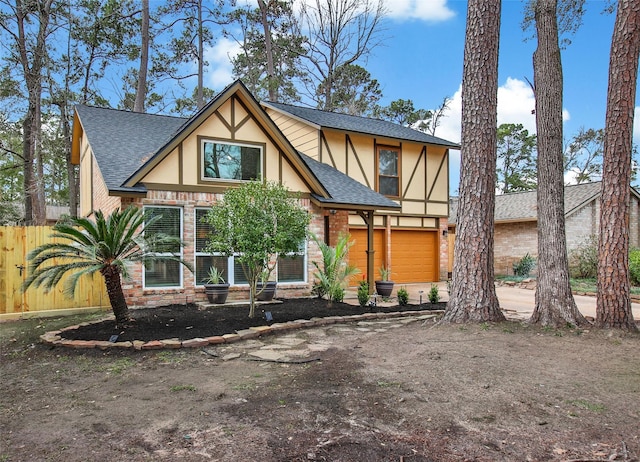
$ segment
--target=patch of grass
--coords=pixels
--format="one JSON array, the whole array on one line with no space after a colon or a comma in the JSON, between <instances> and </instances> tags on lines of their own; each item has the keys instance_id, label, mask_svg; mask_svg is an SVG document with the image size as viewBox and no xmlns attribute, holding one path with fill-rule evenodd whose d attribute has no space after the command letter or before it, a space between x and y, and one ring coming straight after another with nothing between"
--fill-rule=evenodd
<instances>
[{"instance_id":1,"label":"patch of grass","mask_svg":"<svg viewBox=\"0 0 640 462\"><path fill-rule=\"evenodd\" d=\"M171 393L172 392L186 391L190 391L194 392L198 389L195 386L191 385L175 385L170 388Z\"/></svg>"},{"instance_id":2,"label":"patch of grass","mask_svg":"<svg viewBox=\"0 0 640 462\"><path fill-rule=\"evenodd\" d=\"M124 357L116 360L111 364L106 366L106 370L110 373L115 374L120 374L126 369L135 365L135 361L128 357Z\"/></svg>"},{"instance_id":3,"label":"patch of grass","mask_svg":"<svg viewBox=\"0 0 640 462\"><path fill-rule=\"evenodd\" d=\"M579 408L587 410L594 412L602 412L606 409L604 405L596 403L593 403L587 400L583 399L573 400L569 401L569 403Z\"/></svg>"},{"instance_id":4,"label":"patch of grass","mask_svg":"<svg viewBox=\"0 0 640 462\"><path fill-rule=\"evenodd\" d=\"M472 417L471 420L476 422L485 423L493 423L497 420L495 415L485 415L487 416L476 417Z\"/></svg>"},{"instance_id":5,"label":"patch of grass","mask_svg":"<svg viewBox=\"0 0 640 462\"><path fill-rule=\"evenodd\" d=\"M185 358L182 354L172 351L165 350L157 353L156 356L157 359L164 364L174 364L179 363Z\"/></svg>"},{"instance_id":6,"label":"patch of grass","mask_svg":"<svg viewBox=\"0 0 640 462\"><path fill-rule=\"evenodd\" d=\"M507 282L514 282L518 283L521 282L526 279L532 279L529 277L523 277L511 275L498 275L494 277L497 280Z\"/></svg>"},{"instance_id":7,"label":"patch of grass","mask_svg":"<svg viewBox=\"0 0 640 462\"><path fill-rule=\"evenodd\" d=\"M581 279L575 278L571 278L570 281L571 287L574 292L595 293L597 292L597 280L594 278L585 278ZM630 294L640 294L640 287L634 286L630 288Z\"/></svg>"},{"instance_id":8,"label":"patch of grass","mask_svg":"<svg viewBox=\"0 0 640 462\"><path fill-rule=\"evenodd\" d=\"M486 331L488 331L490 328L490 324L486 322L484 322L480 324L480 326L481 330Z\"/></svg>"},{"instance_id":9,"label":"patch of grass","mask_svg":"<svg viewBox=\"0 0 640 462\"><path fill-rule=\"evenodd\" d=\"M596 279L587 278L581 279L571 278L570 283L572 290L576 292L580 292L595 293L597 290L597 283Z\"/></svg>"},{"instance_id":10,"label":"patch of grass","mask_svg":"<svg viewBox=\"0 0 640 462\"><path fill-rule=\"evenodd\" d=\"M377 386L383 388L399 387L401 383L397 382L389 382L382 380L378 380L376 383Z\"/></svg>"},{"instance_id":11,"label":"patch of grass","mask_svg":"<svg viewBox=\"0 0 640 462\"><path fill-rule=\"evenodd\" d=\"M256 385L252 382L247 382L249 383L244 383L236 385L231 389L236 390L237 390L244 391L242 390L252 391L256 389Z\"/></svg>"}]
</instances>

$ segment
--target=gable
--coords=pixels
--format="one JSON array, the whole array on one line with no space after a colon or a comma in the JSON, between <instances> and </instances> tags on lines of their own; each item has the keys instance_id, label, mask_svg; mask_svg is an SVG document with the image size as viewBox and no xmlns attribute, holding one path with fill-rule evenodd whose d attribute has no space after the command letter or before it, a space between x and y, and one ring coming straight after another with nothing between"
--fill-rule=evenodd
<instances>
[{"instance_id":1,"label":"gable","mask_svg":"<svg viewBox=\"0 0 640 462\"><path fill-rule=\"evenodd\" d=\"M259 170L262 178L284 184L289 189L303 193L324 193L325 191L298 156L281 132L264 112L242 85L235 85L233 90L220 95L189 121L184 128L125 182L129 187L140 183L148 189L196 191L220 191L239 182L235 180L210 178L205 174L204 159L204 152L212 146L236 147L234 149L252 149L260 153Z\"/></svg>"}]
</instances>

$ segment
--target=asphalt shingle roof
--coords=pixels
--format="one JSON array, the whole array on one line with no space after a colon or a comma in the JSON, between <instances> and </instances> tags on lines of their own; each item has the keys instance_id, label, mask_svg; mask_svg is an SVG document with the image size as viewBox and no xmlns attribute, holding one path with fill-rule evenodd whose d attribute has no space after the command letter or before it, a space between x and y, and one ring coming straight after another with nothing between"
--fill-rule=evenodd
<instances>
[{"instance_id":1,"label":"asphalt shingle roof","mask_svg":"<svg viewBox=\"0 0 640 462\"><path fill-rule=\"evenodd\" d=\"M526 221L537 220L537 191L532 191L499 195L496 195L495 214L495 221ZM601 182L594 182L575 185L565 186L564 195L565 216L569 215L600 194L601 186ZM450 205L449 224L455 224L457 220L458 210L458 202L457 198L452 198Z\"/></svg>"},{"instance_id":2,"label":"asphalt shingle roof","mask_svg":"<svg viewBox=\"0 0 640 462\"><path fill-rule=\"evenodd\" d=\"M444 146L454 149L460 149L459 144L448 141L410 128L392 122L381 120L325 111L309 108L267 101L263 105L285 112L319 126L339 130L397 139Z\"/></svg>"},{"instance_id":3,"label":"asphalt shingle roof","mask_svg":"<svg viewBox=\"0 0 640 462\"><path fill-rule=\"evenodd\" d=\"M176 135L191 119L178 117L154 115L80 105L76 107L77 114L88 137L101 172L109 190L116 191L145 192L144 186L128 187L122 186L130 176L152 158L154 154ZM377 208L400 208L398 204L335 169L329 165L320 163L305 155L298 153L304 162L329 194L330 198L314 195L315 199L322 203Z\"/></svg>"},{"instance_id":4,"label":"asphalt shingle roof","mask_svg":"<svg viewBox=\"0 0 640 462\"><path fill-rule=\"evenodd\" d=\"M131 112L119 110L78 105L75 109L86 133L106 184L109 190L144 190L144 188L122 188L123 184L131 174L139 169L159 149L174 136L188 119L174 116L165 116Z\"/></svg>"},{"instance_id":5,"label":"asphalt shingle roof","mask_svg":"<svg viewBox=\"0 0 640 462\"><path fill-rule=\"evenodd\" d=\"M321 163L302 153L299 153L302 159L319 181L325 187L331 198L325 198L314 194L314 198L320 202L335 204L348 205L368 206L374 208L392 208L399 209L400 205L384 196L376 192L327 164Z\"/></svg>"}]
</instances>

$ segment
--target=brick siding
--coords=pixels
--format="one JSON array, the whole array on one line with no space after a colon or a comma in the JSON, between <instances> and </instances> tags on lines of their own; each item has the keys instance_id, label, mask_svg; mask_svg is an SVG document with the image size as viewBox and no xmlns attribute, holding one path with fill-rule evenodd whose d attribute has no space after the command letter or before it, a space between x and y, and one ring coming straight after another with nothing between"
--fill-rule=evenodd
<instances>
[{"instance_id":1,"label":"brick siding","mask_svg":"<svg viewBox=\"0 0 640 462\"><path fill-rule=\"evenodd\" d=\"M194 247L195 208L207 208L213 203L221 198L223 194L161 191L149 191L146 198L134 199L129 198L121 200L123 208L131 204L139 207L146 206L176 206L182 208L183 220L183 259L193 264L195 260ZM206 296L202 287L196 287L193 274L188 268L183 267L183 286L179 288L143 288L143 276L142 265L135 265L130 271L130 278L123 282L124 293L130 306L159 306L174 303L178 304L205 301ZM321 261L321 254L316 244L310 240L308 245L307 262L307 283L278 283L277 297L297 297L310 295L313 281L313 273L315 269L312 261ZM324 240L324 222L323 213L307 199L301 199L301 203L312 215L309 231ZM230 288L228 300L248 300L248 288L244 286L236 286Z\"/></svg>"}]
</instances>

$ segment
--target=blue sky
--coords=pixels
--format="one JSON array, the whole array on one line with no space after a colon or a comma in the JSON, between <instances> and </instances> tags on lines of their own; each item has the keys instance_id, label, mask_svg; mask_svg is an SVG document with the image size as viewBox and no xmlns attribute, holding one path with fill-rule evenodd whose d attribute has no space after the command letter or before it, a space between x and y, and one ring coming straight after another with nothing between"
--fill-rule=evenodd
<instances>
[{"instance_id":1,"label":"blue sky","mask_svg":"<svg viewBox=\"0 0 640 462\"><path fill-rule=\"evenodd\" d=\"M436 0L386 0L390 15L385 24L385 45L376 49L363 65L380 84L384 95L381 104L385 105L396 99L412 99L416 107L430 109L437 107L445 96L453 97L451 108L435 135L457 143L460 139L460 92L462 72L466 9L466 1ZM581 28L571 38L571 44L562 51L564 79L564 130L566 140L582 128L604 128L610 45L615 15L603 13L605 1L586 1L586 11ZM526 79L533 81L532 56L536 46L535 40L524 40L532 34L523 32L521 28L523 1L503 0L502 7L499 70L498 123L520 123L535 133L535 119L531 112L534 108L533 94ZM211 51L209 58L212 68L210 86L219 90L232 80L228 63L228 53L233 53L233 44L222 39ZM456 192L459 175L459 152L453 151L451 163L451 193ZM640 117L635 118L636 134L640 133Z\"/></svg>"}]
</instances>

